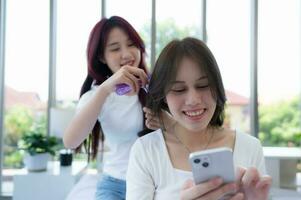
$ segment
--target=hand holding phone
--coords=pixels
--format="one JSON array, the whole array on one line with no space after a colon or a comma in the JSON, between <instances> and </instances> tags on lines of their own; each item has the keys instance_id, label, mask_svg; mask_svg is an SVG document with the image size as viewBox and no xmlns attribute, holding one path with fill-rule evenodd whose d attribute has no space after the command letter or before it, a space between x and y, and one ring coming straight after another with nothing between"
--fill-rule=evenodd
<instances>
[{"instance_id":1,"label":"hand holding phone","mask_svg":"<svg viewBox=\"0 0 301 200\"><path fill-rule=\"evenodd\" d=\"M198 184L209 180L215 177L221 177L225 183L235 182L235 177L233 159L232 150L229 148L217 148L201 151L191 153L189 159L192 167L192 171L195 183Z\"/></svg>"}]
</instances>

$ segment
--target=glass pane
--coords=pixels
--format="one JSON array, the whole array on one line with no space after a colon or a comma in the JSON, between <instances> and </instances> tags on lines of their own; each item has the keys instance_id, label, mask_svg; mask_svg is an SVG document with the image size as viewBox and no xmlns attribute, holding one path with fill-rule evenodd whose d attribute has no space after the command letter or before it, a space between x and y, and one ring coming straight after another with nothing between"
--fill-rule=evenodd
<instances>
[{"instance_id":1,"label":"glass pane","mask_svg":"<svg viewBox=\"0 0 301 200\"><path fill-rule=\"evenodd\" d=\"M115 15L122 17L128 21L136 30L139 34L143 40L146 46L146 58L147 66L149 66L150 60L151 30L151 0L129 0L125 1L115 0L111 0L106 2L107 11L106 12L108 17Z\"/></svg>"},{"instance_id":2,"label":"glass pane","mask_svg":"<svg viewBox=\"0 0 301 200\"><path fill-rule=\"evenodd\" d=\"M18 151L17 146L21 136L28 132L36 122L42 127L41 131L46 134L46 113L48 94L49 33L49 1L31 0L23 1L11 0L7 2L6 46L5 69L5 95L4 144L3 148L4 158L4 164L2 184L2 192L10 195L13 189L12 180L12 176L18 172L18 169L23 167L22 159L23 155Z\"/></svg>"},{"instance_id":3,"label":"glass pane","mask_svg":"<svg viewBox=\"0 0 301 200\"><path fill-rule=\"evenodd\" d=\"M156 59L165 45L173 39L177 38L181 39L188 36L192 36L196 37L200 39L202 38L201 32L202 24L202 4L201 6L202 1L196 0L191 0L187 2L179 0L167 0L163 1L157 1L156 10L157 19L156 20L156 35L157 39L156 44Z\"/></svg>"},{"instance_id":4,"label":"glass pane","mask_svg":"<svg viewBox=\"0 0 301 200\"><path fill-rule=\"evenodd\" d=\"M300 122L301 118L300 113L300 78L301 54L300 47L301 43L300 38L300 27L301 23L300 19L300 0L294 0L288 1L282 0L264 0L259 2L259 16L258 69L259 108L259 116L260 138L266 146L300 146L301 137Z\"/></svg>"},{"instance_id":5,"label":"glass pane","mask_svg":"<svg viewBox=\"0 0 301 200\"><path fill-rule=\"evenodd\" d=\"M226 91L227 101L225 125L249 133L250 131L250 116L249 109L250 87L250 1L232 0L225 1L211 0L207 2L207 42L209 47L215 56L219 65L224 84Z\"/></svg>"},{"instance_id":6,"label":"glass pane","mask_svg":"<svg viewBox=\"0 0 301 200\"><path fill-rule=\"evenodd\" d=\"M97 0L92 0L88 1L82 0L75 1L71 0L66 0L62 1L57 1L57 65L56 84L58 106L67 107L74 106L73 102L78 100L81 86L87 74L86 55L86 51L89 35L93 27L98 21L101 15L101 1Z\"/></svg>"}]
</instances>

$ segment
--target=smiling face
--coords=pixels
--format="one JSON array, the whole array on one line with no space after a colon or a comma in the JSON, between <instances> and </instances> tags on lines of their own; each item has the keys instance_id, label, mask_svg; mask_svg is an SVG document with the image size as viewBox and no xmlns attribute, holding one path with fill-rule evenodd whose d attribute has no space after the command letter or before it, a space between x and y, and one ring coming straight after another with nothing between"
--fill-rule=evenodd
<instances>
[{"instance_id":1,"label":"smiling face","mask_svg":"<svg viewBox=\"0 0 301 200\"><path fill-rule=\"evenodd\" d=\"M215 111L216 107L216 101L213 97L210 88L209 81L207 75L203 72L198 64L192 60L186 57L184 57L181 62L180 62L175 81L171 83L171 87L166 96L166 101L169 109L175 120L181 125L187 129L194 132L204 130L208 125Z\"/></svg>"},{"instance_id":2,"label":"smiling face","mask_svg":"<svg viewBox=\"0 0 301 200\"><path fill-rule=\"evenodd\" d=\"M119 70L122 66L127 65L133 66L134 67L138 67L141 59L141 53L138 47L137 48L125 32L121 29L117 27L116 27L112 29L108 35L108 38L106 44L105 43L104 58L101 60L105 63L106 63L113 73L114 73Z\"/></svg>"}]
</instances>

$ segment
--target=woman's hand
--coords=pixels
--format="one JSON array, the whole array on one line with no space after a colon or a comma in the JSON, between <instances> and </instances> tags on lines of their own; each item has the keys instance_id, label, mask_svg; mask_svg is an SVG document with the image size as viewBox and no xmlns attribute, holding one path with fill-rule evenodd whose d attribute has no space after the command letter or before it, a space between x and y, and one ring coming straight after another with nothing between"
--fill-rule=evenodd
<instances>
[{"instance_id":1,"label":"woman's hand","mask_svg":"<svg viewBox=\"0 0 301 200\"><path fill-rule=\"evenodd\" d=\"M130 86L131 87L131 91L125 95L132 95L137 94L141 87L146 85L148 82L147 75L143 70L139 68L126 65L127 66L123 66L102 84L108 93L114 92L116 89L116 85L121 84L126 84Z\"/></svg>"},{"instance_id":2,"label":"woman's hand","mask_svg":"<svg viewBox=\"0 0 301 200\"><path fill-rule=\"evenodd\" d=\"M234 193L234 195L228 198L231 200L242 200L245 196L241 193L236 193L238 187L235 183L231 183L223 185L223 182L221 178L215 178L205 182L197 185L196 186L192 180L187 180L184 184L181 190L180 195L180 199L183 200L204 200L219 199L223 196L229 193Z\"/></svg>"},{"instance_id":3,"label":"woman's hand","mask_svg":"<svg viewBox=\"0 0 301 200\"><path fill-rule=\"evenodd\" d=\"M156 130L163 127L167 130L171 128L175 125L176 121L173 118L167 111L163 110L162 109L160 114L163 121L162 123L159 118L159 117L154 115L154 114L149 108L145 107L144 106L143 110L145 114L146 119L145 123L147 128L154 130Z\"/></svg>"},{"instance_id":4,"label":"woman's hand","mask_svg":"<svg viewBox=\"0 0 301 200\"><path fill-rule=\"evenodd\" d=\"M270 188L272 183L272 179L271 177L267 175L261 176L260 175L257 169L253 167L247 169L238 167L238 171L237 176L238 182L237 182L240 186L240 192L244 193L245 199L248 200L267 200L268 198Z\"/></svg>"},{"instance_id":5,"label":"woman's hand","mask_svg":"<svg viewBox=\"0 0 301 200\"><path fill-rule=\"evenodd\" d=\"M145 114L145 119L146 117L145 123L146 127L153 130L157 130L157 129L161 128L161 125L159 117L154 115L154 114L149 108L145 107L143 107L143 110Z\"/></svg>"}]
</instances>

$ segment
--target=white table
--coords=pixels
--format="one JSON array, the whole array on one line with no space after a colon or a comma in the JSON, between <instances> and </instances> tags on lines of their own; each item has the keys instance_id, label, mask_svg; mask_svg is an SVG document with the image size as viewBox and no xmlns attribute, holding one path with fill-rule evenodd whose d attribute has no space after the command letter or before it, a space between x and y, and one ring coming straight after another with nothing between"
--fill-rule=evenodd
<instances>
[{"instance_id":1,"label":"white table","mask_svg":"<svg viewBox=\"0 0 301 200\"><path fill-rule=\"evenodd\" d=\"M276 188L271 188L269 196L269 199L274 200L300 200L301 198L301 193L300 193L292 190Z\"/></svg>"},{"instance_id":2,"label":"white table","mask_svg":"<svg viewBox=\"0 0 301 200\"><path fill-rule=\"evenodd\" d=\"M263 151L265 158L266 163L267 173L272 176L273 180L273 185L274 187L283 188L296 189L297 185L296 184L297 162L301 157L301 148L289 147L263 147Z\"/></svg>"},{"instance_id":3,"label":"white table","mask_svg":"<svg viewBox=\"0 0 301 200\"><path fill-rule=\"evenodd\" d=\"M61 167L59 161L54 162L49 162L48 165L47 171L41 172L29 172L25 169L21 170L20 174L14 176L14 183L13 200L55 200L64 200L73 186L84 172L88 163L80 161L73 161L72 166L66 167Z\"/></svg>"}]
</instances>

